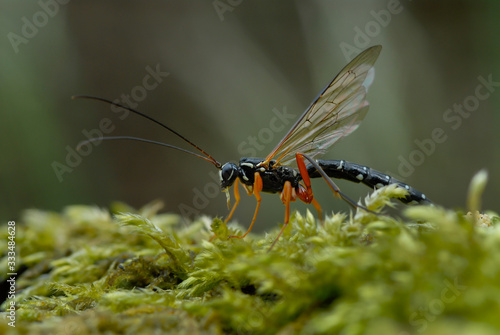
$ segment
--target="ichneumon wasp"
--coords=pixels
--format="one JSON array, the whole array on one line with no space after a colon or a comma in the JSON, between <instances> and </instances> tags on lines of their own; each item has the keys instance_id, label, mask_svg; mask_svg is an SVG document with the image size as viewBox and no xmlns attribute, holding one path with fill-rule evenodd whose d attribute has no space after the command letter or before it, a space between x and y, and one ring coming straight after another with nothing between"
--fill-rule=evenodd
<instances>
[{"instance_id":1,"label":"ichneumon wasp","mask_svg":"<svg viewBox=\"0 0 500 335\"><path fill-rule=\"evenodd\" d=\"M229 190L233 184L235 201L225 221L230 220L240 200L239 183L243 185L248 195L254 195L257 201L255 212L247 232L240 236L230 236L242 239L250 232L256 220L261 201L260 192L278 193L285 206L285 215L283 227L269 249L274 246L289 222L290 210L290 203L298 199L315 207L322 222L322 209L313 196L310 178L323 177L336 196L341 198L354 207L370 211L357 203L341 192L331 178L345 179L357 183L361 182L372 188L378 188L391 184L396 184L408 191L407 197L399 199L404 203L430 203L426 196L412 187L388 175L364 166L342 160L315 160L316 156L323 153L336 142L356 130L368 111L369 104L366 100L366 93L374 78L374 64L378 57L382 47L378 45L367 49L354 58L321 92L266 158L241 158L238 165L230 162L222 164L198 146L171 128L147 115L128 107L103 98L88 96L76 96L72 98L85 98L101 101L127 110L156 123L182 139L196 149L198 153L168 144L146 139L127 136L117 136L91 139L80 143L79 146L93 141L108 140L132 140L150 143L181 151L203 159L213 164L219 171L222 191L226 192L228 208L231 208ZM289 165L296 163L298 170Z\"/></svg>"}]
</instances>

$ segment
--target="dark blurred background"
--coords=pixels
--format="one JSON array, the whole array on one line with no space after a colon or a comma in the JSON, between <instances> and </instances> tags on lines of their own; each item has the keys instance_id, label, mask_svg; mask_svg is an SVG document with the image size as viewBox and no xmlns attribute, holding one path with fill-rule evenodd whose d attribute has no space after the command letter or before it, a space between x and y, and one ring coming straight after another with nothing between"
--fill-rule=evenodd
<instances>
[{"instance_id":1,"label":"dark blurred background","mask_svg":"<svg viewBox=\"0 0 500 335\"><path fill-rule=\"evenodd\" d=\"M162 141L189 149L188 145L155 124L134 115L115 114L108 105L92 101L69 99L74 94L89 94L122 101L126 96L138 109L162 121L196 143L221 162L233 161L250 154L265 157L317 94L356 53L370 45L380 44L384 46L376 66L377 76L369 92L370 112L358 130L333 148L322 158L350 160L394 175L424 192L436 203L455 208L464 206L470 178L480 169L488 168L490 178L484 197L484 208L496 210L500 187L498 134L500 97L500 63L498 1L234 1L222 0L199 2L173 1L150 2L130 1L89 1L60 4L56 0L4 1L0 4L0 26L2 31L0 67L1 219L16 219L23 209L36 208L58 211L69 204L94 204L104 207L117 200L139 207L157 198L165 201L164 211L184 214L191 219L200 214L226 216L226 197L217 190L213 177L218 171L207 162L179 152L147 144L122 141L101 143L85 156L66 155L85 137L84 130L95 134L101 125L112 135L129 135ZM277 195L264 195L258 230L282 220L284 209ZM316 197L327 212L349 208L332 196L324 181L313 181ZM234 217L246 227L254 210L255 199L245 195ZM365 197L370 191L365 186L339 181L338 185L353 198ZM440 133L438 142L429 140L435 132ZM296 118L279 118L285 111ZM487 90L481 82L494 81ZM304 212L304 205L293 205Z\"/></svg>"}]
</instances>

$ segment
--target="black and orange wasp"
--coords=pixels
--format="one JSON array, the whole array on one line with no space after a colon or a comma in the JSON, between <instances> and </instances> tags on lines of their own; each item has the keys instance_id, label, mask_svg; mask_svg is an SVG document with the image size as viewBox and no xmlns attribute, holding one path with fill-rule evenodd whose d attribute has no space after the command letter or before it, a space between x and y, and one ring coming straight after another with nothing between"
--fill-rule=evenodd
<instances>
[{"instance_id":1,"label":"black and orange wasp","mask_svg":"<svg viewBox=\"0 0 500 335\"><path fill-rule=\"evenodd\" d=\"M132 140L155 144L184 152L203 159L213 164L219 171L222 192L226 192L228 208L230 208L229 188L234 185L235 202L225 220L230 220L240 200L238 184L242 184L248 195L254 195L257 202L254 215L247 231L242 236L230 236L237 238L243 238L250 232L256 220L261 202L261 192L278 193L285 207L284 224L269 250L275 245L289 221L290 213L290 203L298 199L315 207L321 221L323 216L321 207L314 197L310 179L323 177L336 196L341 198L354 207L371 211L358 204L343 193L331 178L343 179L364 184L375 189L391 184L395 184L407 190L407 195L400 199L403 203L431 203L424 194L410 186L388 175L365 166L341 160L320 160L316 158L339 140L356 130L368 111L369 105L366 99L367 91L374 79L374 64L383 48L379 45L364 50L347 65L340 72L321 92L266 158L241 158L238 164L230 162L222 164L197 145L171 128L147 115L131 108L106 99L90 96L76 96L72 98L83 98L101 101L135 113L161 126L177 136L196 149L198 153L168 144L146 139L127 136L114 136L90 139L80 143L79 146L93 141L108 140ZM297 168L293 167L294 162Z\"/></svg>"}]
</instances>

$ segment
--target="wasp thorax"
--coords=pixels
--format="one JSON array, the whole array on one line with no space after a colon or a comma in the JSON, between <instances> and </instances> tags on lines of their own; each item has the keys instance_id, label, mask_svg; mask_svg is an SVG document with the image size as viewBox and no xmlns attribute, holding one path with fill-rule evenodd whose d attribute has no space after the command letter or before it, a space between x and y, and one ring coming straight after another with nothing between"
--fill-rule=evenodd
<instances>
[{"instance_id":1,"label":"wasp thorax","mask_svg":"<svg viewBox=\"0 0 500 335\"><path fill-rule=\"evenodd\" d=\"M219 172L221 183L221 187L224 189L232 185L237 177L238 177L238 167L236 164L232 163L225 163Z\"/></svg>"}]
</instances>

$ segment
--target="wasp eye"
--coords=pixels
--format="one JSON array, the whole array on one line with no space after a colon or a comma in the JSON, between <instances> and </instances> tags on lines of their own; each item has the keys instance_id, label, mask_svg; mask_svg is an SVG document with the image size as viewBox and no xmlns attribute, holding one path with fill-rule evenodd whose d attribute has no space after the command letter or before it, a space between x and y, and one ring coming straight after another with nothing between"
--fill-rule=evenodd
<instances>
[{"instance_id":1,"label":"wasp eye","mask_svg":"<svg viewBox=\"0 0 500 335\"><path fill-rule=\"evenodd\" d=\"M234 164L230 163L225 163L227 164L224 164L221 170L221 179L224 180L230 180L235 172L236 169L235 168Z\"/></svg>"},{"instance_id":2,"label":"wasp eye","mask_svg":"<svg viewBox=\"0 0 500 335\"><path fill-rule=\"evenodd\" d=\"M238 167L235 164L231 163L227 163L222 166L220 173L221 185L224 189L225 188L232 185L237 176L237 171Z\"/></svg>"}]
</instances>

